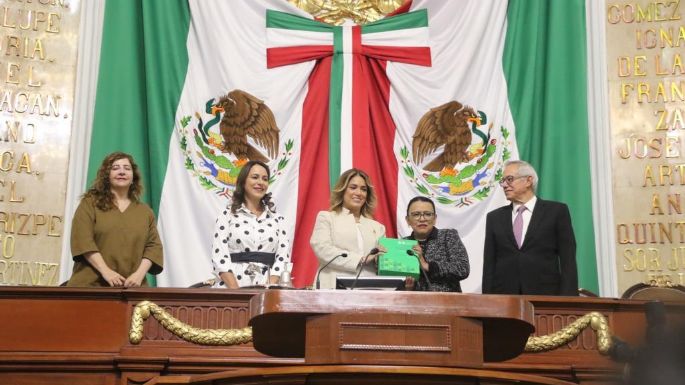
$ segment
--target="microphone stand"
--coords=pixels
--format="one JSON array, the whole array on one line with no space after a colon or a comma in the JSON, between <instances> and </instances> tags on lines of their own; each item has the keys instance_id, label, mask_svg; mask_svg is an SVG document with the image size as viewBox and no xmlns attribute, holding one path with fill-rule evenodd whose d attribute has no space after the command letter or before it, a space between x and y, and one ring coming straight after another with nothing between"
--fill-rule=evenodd
<instances>
[{"instance_id":1,"label":"microphone stand","mask_svg":"<svg viewBox=\"0 0 685 385\"><path fill-rule=\"evenodd\" d=\"M328 262L318 271L316 279L316 289L320 289L320 275L323 270L334 261L338 258L341 257L345 258L347 257L347 253L342 253L338 255L337 255Z\"/></svg>"},{"instance_id":2,"label":"microphone stand","mask_svg":"<svg viewBox=\"0 0 685 385\"><path fill-rule=\"evenodd\" d=\"M371 255L376 254L379 252L378 248L373 248L365 258L359 262L358 266L358 270L352 285L351 284L350 290L354 290L359 279L361 273L363 269L363 266L366 261L367 258Z\"/></svg>"},{"instance_id":3,"label":"microphone stand","mask_svg":"<svg viewBox=\"0 0 685 385\"><path fill-rule=\"evenodd\" d=\"M407 249L407 254L411 255L415 257L416 257L419 262L419 269L423 277L426 281L429 291L432 291L432 285L429 278L428 277L426 272L422 269L419 256L412 250L410 248L408 251Z\"/></svg>"},{"instance_id":4,"label":"microphone stand","mask_svg":"<svg viewBox=\"0 0 685 385\"><path fill-rule=\"evenodd\" d=\"M350 290L354 290L359 279L361 273L363 269L363 264L359 264L357 273L356 274L355 278L352 285L351 284Z\"/></svg>"}]
</instances>

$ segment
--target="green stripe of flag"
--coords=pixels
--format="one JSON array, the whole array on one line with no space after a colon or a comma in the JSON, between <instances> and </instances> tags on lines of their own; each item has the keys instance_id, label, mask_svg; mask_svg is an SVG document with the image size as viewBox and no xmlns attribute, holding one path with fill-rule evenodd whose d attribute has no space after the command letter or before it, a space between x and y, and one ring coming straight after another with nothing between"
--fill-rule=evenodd
<instances>
[{"instance_id":1,"label":"green stripe of flag","mask_svg":"<svg viewBox=\"0 0 685 385\"><path fill-rule=\"evenodd\" d=\"M89 180L93 179L102 160L108 153L119 150L131 153L140 167L145 183L145 198L157 212L168 159L169 138L174 128L174 119L187 69L188 58L186 48L186 42L190 19L190 13L187 2L141 2L137 0L119 0L106 3L100 64L89 165Z\"/></svg>"},{"instance_id":2,"label":"green stripe of flag","mask_svg":"<svg viewBox=\"0 0 685 385\"><path fill-rule=\"evenodd\" d=\"M509 100L516 127L516 135L521 159L529 161L537 170L540 178L538 193L541 197L558 200L568 204L571 212L577 243L577 257L580 286L598 293L598 286L592 213L590 166L587 109L585 22L585 0L554 1L542 0L510 0L508 12L508 26L503 63L508 85Z\"/></svg>"},{"instance_id":3,"label":"green stripe of flag","mask_svg":"<svg viewBox=\"0 0 685 385\"><path fill-rule=\"evenodd\" d=\"M361 29L361 33L373 33L407 29L428 27L428 17L426 9L421 9L408 13L402 14L379 20L375 22L364 25Z\"/></svg>"},{"instance_id":4,"label":"green stripe of flag","mask_svg":"<svg viewBox=\"0 0 685 385\"><path fill-rule=\"evenodd\" d=\"M88 170L89 180L93 180L103 157L114 151L123 151L132 154L139 165L145 187L144 199L157 213L168 160L169 141L174 128L175 115L187 70L188 58L186 48L186 42L190 19L189 7L186 1L164 2L129 0L119 0L106 2L99 73ZM148 281L153 287L156 282L148 275Z\"/></svg>"},{"instance_id":5,"label":"green stripe of flag","mask_svg":"<svg viewBox=\"0 0 685 385\"><path fill-rule=\"evenodd\" d=\"M315 32L331 32L334 27L308 18L273 10L267 10L266 19L266 28L276 28L294 30L299 30Z\"/></svg>"},{"instance_id":6,"label":"green stripe of flag","mask_svg":"<svg viewBox=\"0 0 685 385\"><path fill-rule=\"evenodd\" d=\"M333 27L334 39L334 54L332 60L329 101L329 178L330 186L333 187L341 172L341 123L344 61L342 53L343 51L343 31L342 27Z\"/></svg>"}]
</instances>

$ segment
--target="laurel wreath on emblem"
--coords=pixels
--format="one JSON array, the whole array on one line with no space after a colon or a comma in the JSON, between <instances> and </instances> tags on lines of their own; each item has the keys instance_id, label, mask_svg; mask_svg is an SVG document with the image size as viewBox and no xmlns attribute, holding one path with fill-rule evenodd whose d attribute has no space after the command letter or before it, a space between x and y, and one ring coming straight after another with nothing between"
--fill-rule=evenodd
<instances>
[{"instance_id":1,"label":"laurel wreath on emblem","mask_svg":"<svg viewBox=\"0 0 685 385\"><path fill-rule=\"evenodd\" d=\"M218 195L230 198L234 189L238 174L243 166L250 160L259 160L271 165L271 184L281 175L291 159L295 140L289 139L283 145L283 150L279 152L279 131L272 112L263 101L242 90L234 90L216 100L214 97L206 102L204 112L195 112L194 116L185 116L180 119L179 138L179 145L185 156L185 168L195 176L203 188L214 192ZM267 155L248 141L248 137L265 150ZM276 160L272 166L269 157Z\"/></svg>"},{"instance_id":2,"label":"laurel wreath on emblem","mask_svg":"<svg viewBox=\"0 0 685 385\"><path fill-rule=\"evenodd\" d=\"M509 130L501 126L501 141L491 137L492 123L487 127L487 135L482 129L487 125L487 115L482 111L475 110L456 101L452 101L427 111L420 120L413 136L412 152L404 145L400 150L400 158L404 175L409 178L410 183L423 195L434 198L441 204L461 207L468 206L489 196L502 176L504 162L511 157ZM422 165L423 159L437 151L442 146L443 151L426 164ZM496 158L497 146L503 146L501 158Z\"/></svg>"}]
</instances>

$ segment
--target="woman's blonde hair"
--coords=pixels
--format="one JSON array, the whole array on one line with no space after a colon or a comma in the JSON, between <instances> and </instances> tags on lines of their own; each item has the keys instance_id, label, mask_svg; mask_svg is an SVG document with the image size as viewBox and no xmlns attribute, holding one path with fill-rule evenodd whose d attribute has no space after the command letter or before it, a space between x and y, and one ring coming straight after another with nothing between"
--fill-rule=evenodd
<instances>
[{"instance_id":1,"label":"woman's blonde hair","mask_svg":"<svg viewBox=\"0 0 685 385\"><path fill-rule=\"evenodd\" d=\"M352 168L341 174L332 190L330 200L330 211L340 212L343 207L343 200L344 194L352 178L356 176L363 178L367 186L367 194L365 202L361 209L361 215L368 218L373 218L373 211L376 205L376 201L375 190L368 175L360 169Z\"/></svg>"}]
</instances>

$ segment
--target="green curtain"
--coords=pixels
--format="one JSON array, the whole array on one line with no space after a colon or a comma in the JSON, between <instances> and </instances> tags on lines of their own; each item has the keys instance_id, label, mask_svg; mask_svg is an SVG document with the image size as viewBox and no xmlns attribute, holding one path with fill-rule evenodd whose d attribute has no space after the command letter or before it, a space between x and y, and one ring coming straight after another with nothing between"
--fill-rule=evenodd
<instances>
[{"instance_id":1,"label":"green curtain","mask_svg":"<svg viewBox=\"0 0 685 385\"><path fill-rule=\"evenodd\" d=\"M93 179L102 160L107 154L118 150L131 153L140 167L145 184L144 200L157 212L167 163L170 133L173 129L176 110L187 70L188 57L185 49L190 17L187 1L151 0L117 0L106 2L100 63L89 165L89 181Z\"/></svg>"},{"instance_id":2,"label":"green curtain","mask_svg":"<svg viewBox=\"0 0 685 385\"><path fill-rule=\"evenodd\" d=\"M107 154L116 151L123 151L131 154L140 168L144 185L143 201L147 202L157 214L167 164L170 133L173 129L176 110L187 71L188 56L185 48L191 12L186 1L152 0L116 0L106 2L98 81L88 171L89 181L93 180L101 162ZM148 275L147 279L151 286L157 286L153 276Z\"/></svg>"},{"instance_id":3,"label":"green curtain","mask_svg":"<svg viewBox=\"0 0 685 385\"><path fill-rule=\"evenodd\" d=\"M503 62L505 75L507 79L510 104L516 128L516 136L521 159L530 162L537 170L539 177L538 195L544 199L558 200L567 203L571 212L577 243L577 256L580 287L598 293L598 285L592 212L588 122L587 113L587 93L585 0L550 1L546 0L510 0L508 11L508 25Z\"/></svg>"}]
</instances>

